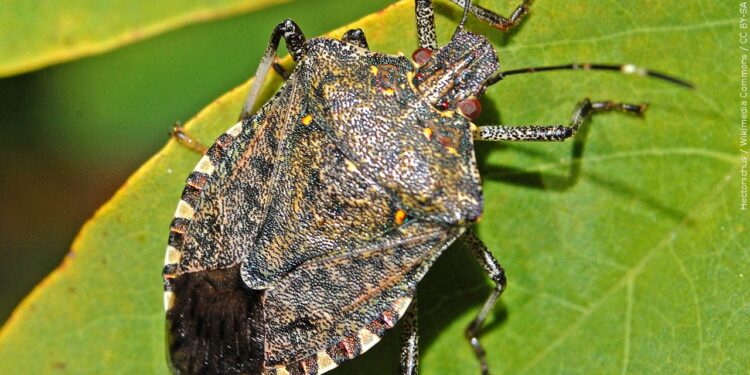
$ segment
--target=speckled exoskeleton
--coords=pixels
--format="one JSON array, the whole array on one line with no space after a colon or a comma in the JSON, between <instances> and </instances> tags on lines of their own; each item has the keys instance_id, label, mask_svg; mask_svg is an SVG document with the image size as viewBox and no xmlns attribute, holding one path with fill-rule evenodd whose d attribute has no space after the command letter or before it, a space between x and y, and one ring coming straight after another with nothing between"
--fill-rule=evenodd
<instances>
[{"instance_id":1,"label":"speckled exoskeleton","mask_svg":"<svg viewBox=\"0 0 750 375\"><path fill-rule=\"evenodd\" d=\"M447 45L437 48L431 1L415 0L420 48L409 58L370 51L362 30L349 30L342 39L322 38L306 39L291 19L279 24L274 31L241 114L241 120L213 143L189 177L171 226L164 273L168 352L172 371L178 374L320 374L369 349L403 316L402 374L416 374L417 362L416 286L443 250L461 237L496 286L466 333L484 372L488 373L485 355L476 334L505 287L504 270L471 229L482 215L483 197L474 154L474 141L559 141L571 137L593 112L616 109L640 115L646 106L584 100L576 109L569 126L478 126L473 123L481 108L478 98L486 87L513 73L560 69L611 69L660 76L631 66L570 65L494 73L499 69L497 53L484 37L465 30L463 24L470 13L504 31L514 25L528 12L530 0L522 2L508 19L462 0L453 0L464 8L463 18ZM255 113L251 113L264 79L272 67L287 79L278 93ZM297 66L289 73L273 62L282 36ZM192 142L184 133L176 132L181 139Z\"/></svg>"}]
</instances>

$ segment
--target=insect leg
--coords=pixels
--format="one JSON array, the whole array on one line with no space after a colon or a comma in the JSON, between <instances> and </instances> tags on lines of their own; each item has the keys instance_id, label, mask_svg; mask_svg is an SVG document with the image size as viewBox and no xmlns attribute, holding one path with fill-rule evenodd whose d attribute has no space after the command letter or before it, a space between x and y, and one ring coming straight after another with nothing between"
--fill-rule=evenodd
<instances>
[{"instance_id":1,"label":"insect leg","mask_svg":"<svg viewBox=\"0 0 750 375\"><path fill-rule=\"evenodd\" d=\"M256 72L255 77L240 115L241 120L249 116L257 99L264 80L275 60L278 47L281 37L284 38L287 48L294 61L298 61L302 56L305 38L302 32L296 24L291 19L287 19L276 26L273 31L268 45L266 49Z\"/></svg>"},{"instance_id":2,"label":"insect leg","mask_svg":"<svg viewBox=\"0 0 750 375\"><path fill-rule=\"evenodd\" d=\"M484 322L488 315L492 310L498 299L505 289L507 284L504 270L500 264L488 250L486 245L477 236L473 228L468 228L462 238L471 253L479 262L492 281L495 283L495 287L490 295L486 300L482 308L470 325L465 329L465 334L473 348L476 355L480 362L482 374L484 375L488 374L488 368L486 360L486 354L479 341L478 335Z\"/></svg>"},{"instance_id":3,"label":"insect leg","mask_svg":"<svg viewBox=\"0 0 750 375\"><path fill-rule=\"evenodd\" d=\"M434 12L432 6L432 0L415 0L415 7L416 25L420 48L427 48L432 50L437 49L436 32L434 16Z\"/></svg>"},{"instance_id":4,"label":"insect leg","mask_svg":"<svg viewBox=\"0 0 750 375\"><path fill-rule=\"evenodd\" d=\"M276 73L280 75L284 80L285 81L289 79L291 73L278 62L278 58L276 56L272 64L272 67Z\"/></svg>"},{"instance_id":5,"label":"insect leg","mask_svg":"<svg viewBox=\"0 0 750 375\"><path fill-rule=\"evenodd\" d=\"M415 11L419 44L420 48L425 48L433 50L437 48L435 23L434 18L434 11L432 5L432 0L415 0ZM524 16L528 13L532 0L524 0L521 4L516 7L511 16L507 18L483 7L471 4L468 10L480 20L487 23L496 28L503 31L507 31L517 25ZM454 3L462 7L466 6L466 0L450 0Z\"/></svg>"},{"instance_id":6,"label":"insect leg","mask_svg":"<svg viewBox=\"0 0 750 375\"><path fill-rule=\"evenodd\" d=\"M402 337L401 360L400 368L402 375L417 375L418 371L418 331L417 308L416 292L410 305L403 317L401 318L402 326Z\"/></svg>"},{"instance_id":7,"label":"insect leg","mask_svg":"<svg viewBox=\"0 0 750 375\"><path fill-rule=\"evenodd\" d=\"M351 29L346 32L342 37L343 41L348 43L353 44L361 48L369 49L369 47L363 30L359 29Z\"/></svg>"},{"instance_id":8,"label":"insect leg","mask_svg":"<svg viewBox=\"0 0 750 375\"><path fill-rule=\"evenodd\" d=\"M469 10L474 15L480 20L502 31L506 31L517 25L524 16L528 13L532 0L524 0L521 4L516 7L511 16L507 18L483 7L472 4ZM450 0L454 3L462 7L465 7L465 0Z\"/></svg>"},{"instance_id":9,"label":"insect leg","mask_svg":"<svg viewBox=\"0 0 750 375\"><path fill-rule=\"evenodd\" d=\"M579 129L593 114L598 113L616 110L635 115L641 116L647 108L647 104L636 104L618 103L610 101L592 102L587 98L577 105L569 125L537 126L479 126L474 133L474 140L495 141L562 141L575 135Z\"/></svg>"},{"instance_id":10,"label":"insect leg","mask_svg":"<svg viewBox=\"0 0 750 375\"><path fill-rule=\"evenodd\" d=\"M194 138L187 133L186 133L184 129L179 122L176 122L170 134L174 138L181 144L190 149L196 152L202 154L206 154L207 148Z\"/></svg>"}]
</instances>

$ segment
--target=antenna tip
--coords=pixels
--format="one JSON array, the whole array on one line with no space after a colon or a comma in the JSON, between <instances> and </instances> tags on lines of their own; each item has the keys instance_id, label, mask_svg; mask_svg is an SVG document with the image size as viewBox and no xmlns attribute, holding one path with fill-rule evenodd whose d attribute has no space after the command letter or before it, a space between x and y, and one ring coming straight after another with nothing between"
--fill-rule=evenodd
<instances>
[{"instance_id":1,"label":"antenna tip","mask_svg":"<svg viewBox=\"0 0 750 375\"><path fill-rule=\"evenodd\" d=\"M639 75L646 76L650 76L656 78L684 87L688 89L695 89L695 86L691 83L682 79L663 73L636 67L631 64L623 65L622 71L625 73L630 73L625 70L628 66L632 66L632 68L627 68L628 70L635 69L635 73Z\"/></svg>"}]
</instances>

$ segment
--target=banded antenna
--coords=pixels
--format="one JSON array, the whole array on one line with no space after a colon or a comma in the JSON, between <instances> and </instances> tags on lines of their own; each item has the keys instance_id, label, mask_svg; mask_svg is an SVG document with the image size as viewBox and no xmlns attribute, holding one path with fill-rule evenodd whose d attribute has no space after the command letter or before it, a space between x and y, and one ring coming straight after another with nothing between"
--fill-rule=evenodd
<instances>
[{"instance_id":1,"label":"banded antenna","mask_svg":"<svg viewBox=\"0 0 750 375\"><path fill-rule=\"evenodd\" d=\"M659 79L665 81L690 89L694 89L696 87L691 83L664 73L653 71L630 64L606 64L584 63L573 63L571 64L522 68L498 72L492 76L486 81L482 92L488 87L502 80L506 77L512 75L524 74L541 72L562 70L607 71L614 71L626 74L632 74Z\"/></svg>"}]
</instances>

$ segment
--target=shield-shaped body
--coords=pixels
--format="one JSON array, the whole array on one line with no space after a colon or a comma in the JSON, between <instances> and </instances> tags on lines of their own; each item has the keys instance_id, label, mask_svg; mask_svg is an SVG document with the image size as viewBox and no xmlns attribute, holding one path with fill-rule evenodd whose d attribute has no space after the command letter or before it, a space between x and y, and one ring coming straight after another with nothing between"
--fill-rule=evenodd
<instances>
[{"instance_id":1,"label":"shield-shaped body","mask_svg":"<svg viewBox=\"0 0 750 375\"><path fill-rule=\"evenodd\" d=\"M467 82L482 82L497 66L497 55L481 36L462 31L441 51L445 56L420 72L406 57L379 54L339 40L320 38L306 40L303 55L287 82L257 113L235 125L217 139L189 177L171 227L164 274L169 354L173 371L184 374L322 373L370 348L398 319L408 306L416 286L438 255L482 214L482 195L474 158L471 122L456 112L436 110L435 101L459 97Z\"/></svg>"}]
</instances>

